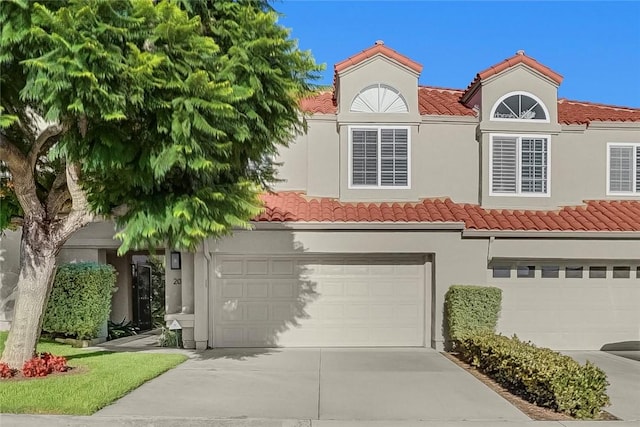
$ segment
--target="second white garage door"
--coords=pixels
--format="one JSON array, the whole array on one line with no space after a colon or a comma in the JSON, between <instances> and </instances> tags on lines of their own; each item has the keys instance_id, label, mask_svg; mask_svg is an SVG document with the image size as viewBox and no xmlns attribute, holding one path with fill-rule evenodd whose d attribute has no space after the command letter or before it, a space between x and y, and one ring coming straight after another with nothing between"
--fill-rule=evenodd
<instances>
[{"instance_id":1,"label":"second white garage door","mask_svg":"<svg viewBox=\"0 0 640 427\"><path fill-rule=\"evenodd\" d=\"M216 281L211 293L210 316L215 347L310 346L424 346L424 258L417 256L356 257L352 256L312 257L305 256L288 257L215 256Z\"/></svg>"}]
</instances>

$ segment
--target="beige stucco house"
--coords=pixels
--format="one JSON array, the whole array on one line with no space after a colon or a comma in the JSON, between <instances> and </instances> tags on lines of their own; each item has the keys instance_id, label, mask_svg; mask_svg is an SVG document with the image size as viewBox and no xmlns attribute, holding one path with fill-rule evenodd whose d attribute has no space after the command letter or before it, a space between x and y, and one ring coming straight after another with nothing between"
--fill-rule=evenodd
<instances>
[{"instance_id":1,"label":"beige stucco house","mask_svg":"<svg viewBox=\"0 0 640 427\"><path fill-rule=\"evenodd\" d=\"M640 344L640 109L558 99L557 90L563 77L522 52L479 73L465 90L419 86L421 65L379 42L335 66L334 88L301 102L308 115L308 131L279 153L280 179L273 194L264 195L265 210L255 221L253 231L237 231L230 238L206 240L196 253L173 254L167 255L167 322L180 322L186 347L339 346L423 346L441 349L446 340L443 315L444 295L451 284L495 285L504 291L499 331L557 349L598 349ZM94 224L69 242L67 257L79 248L92 248L105 262L121 262L125 278L131 262L115 257L111 235L92 231ZM131 304L124 282L113 304Z\"/></svg>"}]
</instances>

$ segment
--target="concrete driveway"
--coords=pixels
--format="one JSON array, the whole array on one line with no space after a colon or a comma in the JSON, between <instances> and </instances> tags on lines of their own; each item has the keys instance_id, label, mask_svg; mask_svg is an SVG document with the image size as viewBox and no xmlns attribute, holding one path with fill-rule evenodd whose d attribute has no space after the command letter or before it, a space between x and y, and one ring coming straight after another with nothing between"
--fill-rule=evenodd
<instances>
[{"instance_id":1,"label":"concrete driveway","mask_svg":"<svg viewBox=\"0 0 640 427\"><path fill-rule=\"evenodd\" d=\"M609 412L626 421L636 421L640 426L640 351L614 351L610 352L600 351L562 351L581 363L584 363L588 360L605 371L610 384L607 391L611 399L611 406L604 408Z\"/></svg>"},{"instance_id":2,"label":"concrete driveway","mask_svg":"<svg viewBox=\"0 0 640 427\"><path fill-rule=\"evenodd\" d=\"M423 420L446 421L467 420L490 421L528 421L527 417L491 390L437 352L429 349L218 349L207 351L144 385L118 401L98 412L97 416L156 416L179 417L301 419L313 420Z\"/></svg>"}]
</instances>

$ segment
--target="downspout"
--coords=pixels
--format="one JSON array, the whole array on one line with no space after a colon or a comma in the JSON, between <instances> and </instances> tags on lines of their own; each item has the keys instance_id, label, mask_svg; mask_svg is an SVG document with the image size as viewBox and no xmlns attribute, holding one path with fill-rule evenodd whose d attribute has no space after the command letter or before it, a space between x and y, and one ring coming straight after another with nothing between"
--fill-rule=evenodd
<instances>
[{"instance_id":1,"label":"downspout","mask_svg":"<svg viewBox=\"0 0 640 427\"><path fill-rule=\"evenodd\" d=\"M204 256L206 260L205 265L205 283L204 283L206 291L207 299L206 322L208 332L206 336L211 337L213 332L208 330L208 329L212 327L209 320L210 300L212 296L208 294L211 291L210 286L211 279L210 278L210 265L212 260L209 247L208 238L205 238L203 242L203 248ZM214 343L209 341L208 346L213 347Z\"/></svg>"},{"instance_id":2,"label":"downspout","mask_svg":"<svg viewBox=\"0 0 640 427\"><path fill-rule=\"evenodd\" d=\"M488 264L491 263L493 257L493 253L492 248L495 238L495 236L490 236L489 240L487 256L487 260Z\"/></svg>"}]
</instances>

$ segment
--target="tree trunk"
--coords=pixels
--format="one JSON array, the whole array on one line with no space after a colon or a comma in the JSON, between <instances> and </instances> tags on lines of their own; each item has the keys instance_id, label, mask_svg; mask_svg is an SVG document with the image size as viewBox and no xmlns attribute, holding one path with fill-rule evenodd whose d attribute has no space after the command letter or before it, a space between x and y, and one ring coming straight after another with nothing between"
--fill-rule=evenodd
<instances>
[{"instance_id":1,"label":"tree trunk","mask_svg":"<svg viewBox=\"0 0 640 427\"><path fill-rule=\"evenodd\" d=\"M49 233L43 232L44 226L35 222L24 221L20 254L21 258L21 264L17 288L17 294L12 323L2 356L1 361L16 369L21 369L25 361L33 357L38 339L40 335L45 309L52 286L56 268L56 255L62 243L53 242Z\"/></svg>"}]
</instances>

